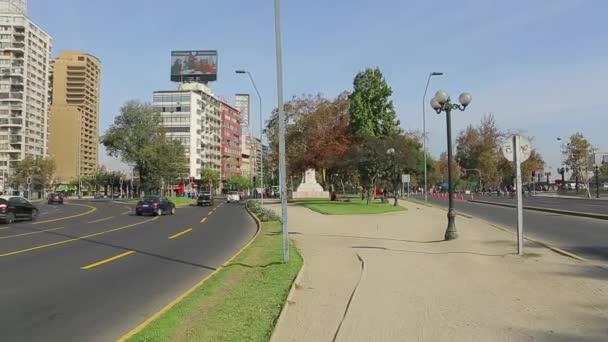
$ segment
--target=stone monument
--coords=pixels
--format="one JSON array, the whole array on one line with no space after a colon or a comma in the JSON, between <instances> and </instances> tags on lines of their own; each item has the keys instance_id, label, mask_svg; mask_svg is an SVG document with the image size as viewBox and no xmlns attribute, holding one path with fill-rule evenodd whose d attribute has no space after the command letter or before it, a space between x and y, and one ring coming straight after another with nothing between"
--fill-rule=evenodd
<instances>
[{"instance_id":1,"label":"stone monument","mask_svg":"<svg viewBox=\"0 0 608 342\"><path fill-rule=\"evenodd\" d=\"M314 169L308 169L305 173L302 183L298 187L297 191L292 194L293 199L314 198L318 198L329 199L330 197L329 192L325 191L320 184L316 181L316 173Z\"/></svg>"}]
</instances>

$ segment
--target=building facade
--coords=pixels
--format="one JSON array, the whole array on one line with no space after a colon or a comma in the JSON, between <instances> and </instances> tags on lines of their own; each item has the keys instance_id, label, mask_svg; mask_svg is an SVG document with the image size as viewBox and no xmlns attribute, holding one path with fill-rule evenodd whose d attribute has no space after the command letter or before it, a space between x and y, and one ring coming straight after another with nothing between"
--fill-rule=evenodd
<instances>
[{"instance_id":1,"label":"building facade","mask_svg":"<svg viewBox=\"0 0 608 342\"><path fill-rule=\"evenodd\" d=\"M181 143L185 150L186 155L189 161L189 177L200 179L201 171L206 168L221 172L221 140L220 136L221 130L220 102L210 91L206 85L198 83L185 83L179 85L178 90L166 91L156 91L153 95L153 106L161 112L162 124L168 137Z\"/></svg>"},{"instance_id":2,"label":"building facade","mask_svg":"<svg viewBox=\"0 0 608 342\"><path fill-rule=\"evenodd\" d=\"M232 175L241 175L241 160L242 158L241 143L242 128L240 123L241 119L240 112L231 106L223 102L220 103L221 121L221 155L222 159L221 166L221 170L222 180L226 180Z\"/></svg>"},{"instance_id":3,"label":"building facade","mask_svg":"<svg viewBox=\"0 0 608 342\"><path fill-rule=\"evenodd\" d=\"M22 160L27 156L42 157L47 156L48 142L49 80L52 41L51 36L27 17L26 6L26 0L0 0L0 176L3 181L14 174L18 162Z\"/></svg>"},{"instance_id":4,"label":"building facade","mask_svg":"<svg viewBox=\"0 0 608 342\"><path fill-rule=\"evenodd\" d=\"M62 183L68 182L72 179L81 176L89 176L95 174L98 165L99 125L99 102L101 63L95 56L78 51L61 51L58 58L53 60L51 81L52 89L51 108L49 116L49 155L55 160L57 180Z\"/></svg>"}]
</instances>

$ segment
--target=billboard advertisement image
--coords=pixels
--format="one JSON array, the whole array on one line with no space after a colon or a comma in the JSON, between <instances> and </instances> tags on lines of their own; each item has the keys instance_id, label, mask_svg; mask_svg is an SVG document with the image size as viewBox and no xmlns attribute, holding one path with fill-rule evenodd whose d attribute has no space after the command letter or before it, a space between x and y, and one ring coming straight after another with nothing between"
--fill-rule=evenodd
<instances>
[{"instance_id":1,"label":"billboard advertisement image","mask_svg":"<svg viewBox=\"0 0 608 342\"><path fill-rule=\"evenodd\" d=\"M235 97L235 107L241 114L241 125L245 127L249 127L250 100L250 95L248 94L236 94Z\"/></svg>"},{"instance_id":2,"label":"billboard advertisement image","mask_svg":"<svg viewBox=\"0 0 608 342\"><path fill-rule=\"evenodd\" d=\"M217 80L218 55L216 50L189 50L187 51L172 51L171 54L172 59L171 74L171 81L178 82L211 82Z\"/></svg>"}]
</instances>

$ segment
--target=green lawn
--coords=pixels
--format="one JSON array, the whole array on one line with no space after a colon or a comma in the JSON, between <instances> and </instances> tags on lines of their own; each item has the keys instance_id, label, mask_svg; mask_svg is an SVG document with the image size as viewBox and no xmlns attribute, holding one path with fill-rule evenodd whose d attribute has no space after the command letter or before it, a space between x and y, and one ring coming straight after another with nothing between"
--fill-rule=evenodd
<instances>
[{"instance_id":1,"label":"green lawn","mask_svg":"<svg viewBox=\"0 0 608 342\"><path fill-rule=\"evenodd\" d=\"M389 199L389 203L381 203L379 198L368 205L366 200L362 200L359 198L351 198L349 203L343 200L336 201L307 199L305 200L295 200L293 202L323 214L332 215L346 215L369 214L378 214L401 211L406 210L402 206L393 206L393 199Z\"/></svg>"},{"instance_id":2,"label":"green lawn","mask_svg":"<svg viewBox=\"0 0 608 342\"><path fill-rule=\"evenodd\" d=\"M281 227L279 222L263 223L262 229L255 241L232 262L223 268L187 297L127 341L207 341L212 342L269 341L276 321L293 282L303 263L301 255L293 245L290 250L290 261L287 265L282 262L282 244Z\"/></svg>"},{"instance_id":3,"label":"green lawn","mask_svg":"<svg viewBox=\"0 0 608 342\"><path fill-rule=\"evenodd\" d=\"M195 203L195 200L187 197L168 197L169 200L178 206L183 205L187 205Z\"/></svg>"}]
</instances>

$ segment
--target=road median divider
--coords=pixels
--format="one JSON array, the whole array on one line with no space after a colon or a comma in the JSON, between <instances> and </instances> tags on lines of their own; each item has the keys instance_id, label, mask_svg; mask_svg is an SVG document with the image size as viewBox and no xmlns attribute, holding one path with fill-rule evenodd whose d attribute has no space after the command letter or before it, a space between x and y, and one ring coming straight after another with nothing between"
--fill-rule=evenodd
<instances>
[{"instance_id":1,"label":"road median divider","mask_svg":"<svg viewBox=\"0 0 608 342\"><path fill-rule=\"evenodd\" d=\"M121 341L180 341L185 340L208 341L268 341L294 282L303 264L303 260L298 250L291 244L289 263L283 263L282 246L281 223L273 212L254 201L249 201L246 208L256 222L257 229L252 239L229 260L199 281L195 285L118 340Z\"/></svg>"},{"instance_id":2,"label":"road median divider","mask_svg":"<svg viewBox=\"0 0 608 342\"><path fill-rule=\"evenodd\" d=\"M608 215L604 214L584 212L573 211L560 209L548 208L544 207L528 206L523 205L523 209L528 210L543 212L565 215L597 219L608 220ZM518 208L515 204L504 203L488 201L478 200L471 200L468 202L477 203L498 206L512 208Z\"/></svg>"}]
</instances>

